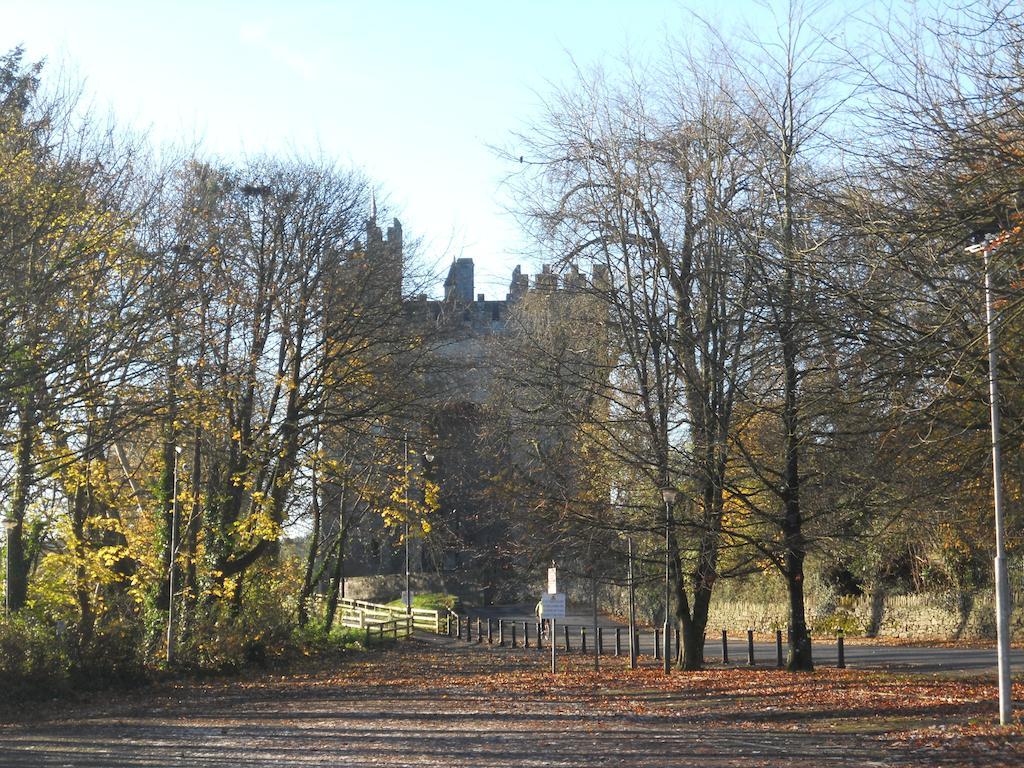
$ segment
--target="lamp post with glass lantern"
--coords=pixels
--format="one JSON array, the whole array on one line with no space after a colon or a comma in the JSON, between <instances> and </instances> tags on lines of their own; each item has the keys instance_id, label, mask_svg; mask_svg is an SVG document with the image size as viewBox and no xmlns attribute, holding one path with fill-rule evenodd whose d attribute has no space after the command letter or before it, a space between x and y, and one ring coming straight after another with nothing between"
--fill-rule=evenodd
<instances>
[{"instance_id":1,"label":"lamp post with glass lantern","mask_svg":"<svg viewBox=\"0 0 1024 768\"><path fill-rule=\"evenodd\" d=\"M670 672L671 662L670 658L671 652L670 614L671 592L670 569L671 509L678 497L678 492L674 487L667 486L661 489L661 493L665 506L665 618L663 632L663 669L666 674Z\"/></svg>"}]
</instances>

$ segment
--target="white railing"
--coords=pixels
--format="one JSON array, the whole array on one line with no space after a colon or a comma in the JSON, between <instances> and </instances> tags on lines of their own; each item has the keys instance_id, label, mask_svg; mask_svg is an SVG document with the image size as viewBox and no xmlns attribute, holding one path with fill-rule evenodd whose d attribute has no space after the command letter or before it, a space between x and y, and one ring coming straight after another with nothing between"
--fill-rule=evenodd
<instances>
[{"instance_id":1,"label":"white railing","mask_svg":"<svg viewBox=\"0 0 1024 768\"><path fill-rule=\"evenodd\" d=\"M384 621L404 620L410 617L413 628L440 634L446 627L440 611L413 607L410 614L404 606L392 606L345 598L341 598L338 603L342 611L342 625L350 627L364 627Z\"/></svg>"}]
</instances>

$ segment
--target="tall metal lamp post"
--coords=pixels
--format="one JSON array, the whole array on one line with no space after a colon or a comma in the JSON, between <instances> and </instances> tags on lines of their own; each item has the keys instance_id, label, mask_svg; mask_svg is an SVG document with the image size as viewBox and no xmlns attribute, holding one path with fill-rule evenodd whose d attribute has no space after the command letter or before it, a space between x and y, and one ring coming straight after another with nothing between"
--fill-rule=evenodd
<instances>
[{"instance_id":1,"label":"tall metal lamp post","mask_svg":"<svg viewBox=\"0 0 1024 768\"><path fill-rule=\"evenodd\" d=\"M981 253L983 258L989 385L992 465L995 522L996 554L994 561L995 580L1000 724L1009 725L1012 719L1012 690L1011 686L1009 613L1010 603L1005 547L1004 505L1001 460L1000 416L997 365L998 342L990 261L990 255L994 247L993 237L987 236L984 241L966 248L967 253Z\"/></svg>"},{"instance_id":2,"label":"tall metal lamp post","mask_svg":"<svg viewBox=\"0 0 1024 768\"><path fill-rule=\"evenodd\" d=\"M176 561L179 544L178 538L179 520L178 490L179 458L182 451L182 446L176 446L173 467L172 498L172 512L171 535L168 581L168 612L166 646L166 660L169 665L174 662L175 648L174 626L175 622Z\"/></svg>"},{"instance_id":3,"label":"tall metal lamp post","mask_svg":"<svg viewBox=\"0 0 1024 768\"><path fill-rule=\"evenodd\" d=\"M677 499L679 493L675 488L667 486L661 489L661 493L665 506L665 618L663 632L663 652L664 672L669 674L671 665L671 639L670 610L671 598L670 563L671 510Z\"/></svg>"},{"instance_id":4,"label":"tall metal lamp post","mask_svg":"<svg viewBox=\"0 0 1024 768\"><path fill-rule=\"evenodd\" d=\"M408 432L404 432L404 459L405 479L404 496L405 518L404 534L405 548L405 600L407 613L411 613L412 600L411 591L410 558L410 551L409 534L410 530L409 519L410 515L409 500L409 485L410 481L409 472L409 457Z\"/></svg>"}]
</instances>

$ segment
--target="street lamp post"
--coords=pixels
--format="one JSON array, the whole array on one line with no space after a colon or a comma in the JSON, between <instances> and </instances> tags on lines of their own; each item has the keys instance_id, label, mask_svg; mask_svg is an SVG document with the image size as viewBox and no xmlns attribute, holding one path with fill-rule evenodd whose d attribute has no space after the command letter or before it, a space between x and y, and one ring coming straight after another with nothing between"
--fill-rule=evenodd
<instances>
[{"instance_id":1,"label":"street lamp post","mask_svg":"<svg viewBox=\"0 0 1024 768\"><path fill-rule=\"evenodd\" d=\"M410 484L408 433L404 432L404 462L405 474L404 495L405 517L404 535L405 545L405 598L407 613L411 613L412 599L411 593L410 548L409 535L410 531L409 518L410 514L409 501L409 482Z\"/></svg>"},{"instance_id":2,"label":"street lamp post","mask_svg":"<svg viewBox=\"0 0 1024 768\"><path fill-rule=\"evenodd\" d=\"M166 660L169 665L174 661L175 644L174 639L176 575L176 561L178 546L179 511L178 504L178 462L182 450L181 446L176 446L173 467L172 498L172 516L168 584L168 611L166 649Z\"/></svg>"},{"instance_id":3,"label":"street lamp post","mask_svg":"<svg viewBox=\"0 0 1024 768\"><path fill-rule=\"evenodd\" d=\"M630 669L637 669L637 664L636 615L635 604L635 592L633 562L633 542L632 537L627 538L628 554L628 599L629 621L629 651Z\"/></svg>"},{"instance_id":4,"label":"street lamp post","mask_svg":"<svg viewBox=\"0 0 1024 768\"><path fill-rule=\"evenodd\" d=\"M994 561L995 580L1000 724L1009 725L1012 719L1012 690L1011 686L1009 617L1010 601L1005 553L1005 535L1003 485L1002 481L999 395L997 374L998 352L998 343L990 261L994 241L988 236L984 242L966 248L969 253L981 253L983 258L989 385L992 465L995 523L996 555Z\"/></svg>"},{"instance_id":5,"label":"street lamp post","mask_svg":"<svg viewBox=\"0 0 1024 768\"><path fill-rule=\"evenodd\" d=\"M671 509L678 497L678 491L674 488L668 486L660 489L665 506L665 618L663 632L663 669L666 674L670 672L671 662L671 640L670 613L671 595L670 572L670 548L671 522Z\"/></svg>"}]
</instances>

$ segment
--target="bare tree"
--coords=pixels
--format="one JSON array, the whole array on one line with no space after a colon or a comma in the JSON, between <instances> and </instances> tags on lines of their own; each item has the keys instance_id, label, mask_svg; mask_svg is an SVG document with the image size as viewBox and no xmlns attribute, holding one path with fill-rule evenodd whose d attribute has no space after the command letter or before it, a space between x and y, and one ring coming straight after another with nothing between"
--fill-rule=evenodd
<instances>
[{"instance_id":1,"label":"bare tree","mask_svg":"<svg viewBox=\"0 0 1024 768\"><path fill-rule=\"evenodd\" d=\"M578 94L564 94L528 141L531 162L541 169L532 179L530 205L525 212L543 244L565 263L586 260L605 279L590 289L609 327L609 347L601 352L606 361L575 383L602 401L603 418L589 417L592 436L607 454L642 476L648 505L645 528L660 539L666 526L658 488L681 485L692 502L677 520L669 522L676 618L683 627L683 667L693 669L703 663L703 636L718 565L731 422L736 393L751 370L747 345L752 265L733 223L749 218L751 179L758 169L749 160L751 136L722 91L722 72L711 75L689 65L662 95L639 87L615 89L600 76L580 84Z\"/></svg>"}]
</instances>

